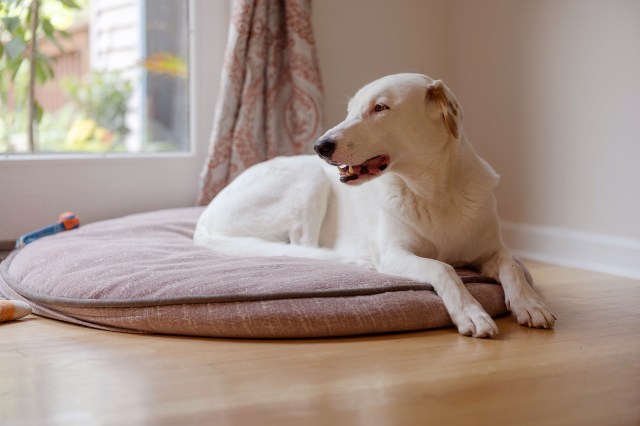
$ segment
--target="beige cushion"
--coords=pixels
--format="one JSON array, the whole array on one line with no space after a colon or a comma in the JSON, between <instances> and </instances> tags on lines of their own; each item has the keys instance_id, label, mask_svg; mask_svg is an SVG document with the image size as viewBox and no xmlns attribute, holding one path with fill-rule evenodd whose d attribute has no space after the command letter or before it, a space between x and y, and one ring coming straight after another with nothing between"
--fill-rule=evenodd
<instances>
[{"instance_id":1,"label":"beige cushion","mask_svg":"<svg viewBox=\"0 0 640 426\"><path fill-rule=\"evenodd\" d=\"M428 285L339 263L297 258L226 258L192 243L191 237L202 208L195 207L145 213L90 224L75 230L44 238L12 253L0 266L0 294L31 303L36 314L61 320L114 331L243 338L271 338L337 336L425 329L452 325L441 300ZM507 312L502 288L486 278L468 273L463 279L471 292L493 317Z\"/></svg>"}]
</instances>

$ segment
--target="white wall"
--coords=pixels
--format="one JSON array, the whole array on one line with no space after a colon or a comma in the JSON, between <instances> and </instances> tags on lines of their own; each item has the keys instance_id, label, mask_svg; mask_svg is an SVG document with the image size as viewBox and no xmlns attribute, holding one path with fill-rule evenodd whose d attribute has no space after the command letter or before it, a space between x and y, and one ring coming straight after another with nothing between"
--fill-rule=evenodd
<instances>
[{"instance_id":1,"label":"white wall","mask_svg":"<svg viewBox=\"0 0 640 426\"><path fill-rule=\"evenodd\" d=\"M442 75L445 69L446 11L446 2L438 0L315 0L313 4L313 22L325 92L325 119L327 128L336 124L344 118L349 97L365 84L384 75L401 72L419 72L432 75Z\"/></svg>"},{"instance_id":2,"label":"white wall","mask_svg":"<svg viewBox=\"0 0 640 426\"><path fill-rule=\"evenodd\" d=\"M497 192L500 213L505 223L505 237L514 248L532 258L640 277L640 45L640 2L632 0L593 1L587 0L540 0L529 2L506 0L444 0L440 1L326 0L314 2L314 23L325 87L327 127L343 118L347 100L360 86L381 75L403 71L418 71L446 81L460 99L465 115L465 127L470 140L503 177Z\"/></svg>"},{"instance_id":3,"label":"white wall","mask_svg":"<svg viewBox=\"0 0 640 426\"><path fill-rule=\"evenodd\" d=\"M458 0L449 3L450 43L447 61L448 77L464 108L468 135L477 148L503 176L497 192L501 214L510 224L505 227L506 236L513 246L533 258L640 277L640 106L640 1L539 0L531 3L498 0L471 2Z\"/></svg>"},{"instance_id":4,"label":"white wall","mask_svg":"<svg viewBox=\"0 0 640 426\"><path fill-rule=\"evenodd\" d=\"M640 195L640 171L636 160L640 155L640 1L594 1L574 0L519 2L507 1L453 2L450 77L467 111L467 125L471 138L505 175L500 190L501 198L517 197L518 203L503 203L502 211L509 220L578 229L640 239L640 205L635 195Z\"/></svg>"}]
</instances>

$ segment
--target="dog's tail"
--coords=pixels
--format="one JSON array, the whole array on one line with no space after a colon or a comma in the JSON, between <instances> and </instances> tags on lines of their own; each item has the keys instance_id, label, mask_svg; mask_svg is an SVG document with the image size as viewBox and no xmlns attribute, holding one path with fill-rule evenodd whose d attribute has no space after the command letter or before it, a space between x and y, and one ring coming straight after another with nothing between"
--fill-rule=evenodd
<instances>
[{"instance_id":1,"label":"dog's tail","mask_svg":"<svg viewBox=\"0 0 640 426\"><path fill-rule=\"evenodd\" d=\"M230 237L222 235L213 235L208 233L202 229L196 229L194 236L194 242L224 256L241 257L260 257L281 256L300 257L327 260L339 261L344 259L336 252L328 249L277 242L273 242L251 237Z\"/></svg>"}]
</instances>

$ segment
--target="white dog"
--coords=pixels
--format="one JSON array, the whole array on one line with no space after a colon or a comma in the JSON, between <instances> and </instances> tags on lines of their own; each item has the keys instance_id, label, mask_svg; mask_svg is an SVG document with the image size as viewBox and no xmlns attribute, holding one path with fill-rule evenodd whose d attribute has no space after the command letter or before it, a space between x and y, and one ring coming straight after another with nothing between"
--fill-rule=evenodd
<instances>
[{"instance_id":1,"label":"white dog","mask_svg":"<svg viewBox=\"0 0 640 426\"><path fill-rule=\"evenodd\" d=\"M291 256L344 261L374 268L381 272L431 284L442 299L460 334L489 338L499 333L495 323L463 285L453 267L472 265L482 273L498 280L503 286L507 305L520 324L541 328L552 328L555 318L528 283L524 272L502 241L493 190L499 179L492 168L478 156L467 140L462 128L462 111L451 91L441 81L417 74L399 74L385 77L362 88L349 103L346 119L317 140L314 147L322 161L316 156L280 157L251 167L217 195L201 216L194 236L195 242L224 255L237 256Z\"/></svg>"}]
</instances>

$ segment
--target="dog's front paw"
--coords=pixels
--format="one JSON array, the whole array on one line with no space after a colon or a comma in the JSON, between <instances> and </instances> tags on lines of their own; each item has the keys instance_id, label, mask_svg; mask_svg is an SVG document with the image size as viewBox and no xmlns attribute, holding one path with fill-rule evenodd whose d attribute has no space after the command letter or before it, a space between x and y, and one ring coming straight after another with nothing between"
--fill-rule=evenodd
<instances>
[{"instance_id":1,"label":"dog's front paw","mask_svg":"<svg viewBox=\"0 0 640 426\"><path fill-rule=\"evenodd\" d=\"M472 305L465 308L462 312L451 315L452 319L456 325L460 334L480 338L490 338L499 334L499 329L491 317L479 306Z\"/></svg>"},{"instance_id":2,"label":"dog's front paw","mask_svg":"<svg viewBox=\"0 0 640 426\"><path fill-rule=\"evenodd\" d=\"M519 324L534 328L542 328L549 329L553 328L556 318L550 310L537 295L522 297L511 300L507 300L507 305Z\"/></svg>"}]
</instances>

